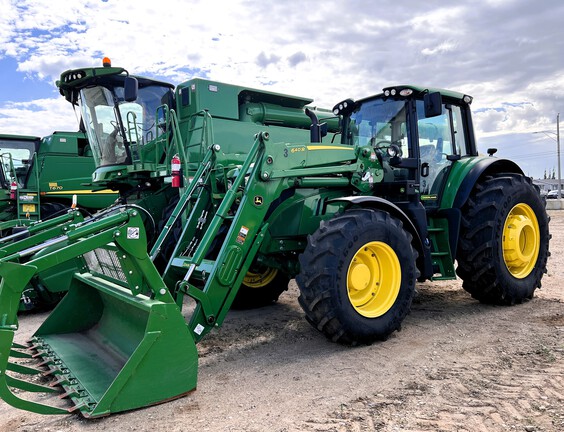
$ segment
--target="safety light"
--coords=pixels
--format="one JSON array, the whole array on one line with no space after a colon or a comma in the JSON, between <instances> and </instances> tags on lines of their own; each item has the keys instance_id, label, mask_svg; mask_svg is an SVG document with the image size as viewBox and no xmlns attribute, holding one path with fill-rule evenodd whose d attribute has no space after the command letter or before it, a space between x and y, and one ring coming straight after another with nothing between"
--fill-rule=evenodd
<instances>
[{"instance_id":1,"label":"safety light","mask_svg":"<svg viewBox=\"0 0 564 432\"><path fill-rule=\"evenodd\" d=\"M412 89L405 88L407 89L402 89L400 92L400 96L405 97L409 96L414 93Z\"/></svg>"},{"instance_id":2,"label":"safety light","mask_svg":"<svg viewBox=\"0 0 564 432\"><path fill-rule=\"evenodd\" d=\"M354 101L351 99L347 99L343 101L334 106L332 111L334 115L338 116L342 115L346 115L350 114L354 110L356 106Z\"/></svg>"},{"instance_id":3,"label":"safety light","mask_svg":"<svg viewBox=\"0 0 564 432\"><path fill-rule=\"evenodd\" d=\"M103 66L106 67L111 67L111 61L108 57L104 57L103 60Z\"/></svg>"},{"instance_id":4,"label":"safety light","mask_svg":"<svg viewBox=\"0 0 564 432\"><path fill-rule=\"evenodd\" d=\"M463 97L463 101L468 104L472 104L471 103L473 99L471 96L466 95Z\"/></svg>"}]
</instances>

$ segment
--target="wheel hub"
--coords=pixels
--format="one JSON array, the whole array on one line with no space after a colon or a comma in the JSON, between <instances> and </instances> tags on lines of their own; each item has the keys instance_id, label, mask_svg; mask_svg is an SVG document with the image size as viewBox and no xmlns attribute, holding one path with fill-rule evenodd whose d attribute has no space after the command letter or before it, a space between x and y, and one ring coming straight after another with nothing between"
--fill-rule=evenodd
<instances>
[{"instance_id":1,"label":"wheel hub","mask_svg":"<svg viewBox=\"0 0 564 432\"><path fill-rule=\"evenodd\" d=\"M357 251L350 264L347 275L347 289L350 302L357 312L366 317L373 318L383 315L390 309L395 302L401 286L401 266L394 250L384 242L371 242L366 244Z\"/></svg>"},{"instance_id":2,"label":"wheel hub","mask_svg":"<svg viewBox=\"0 0 564 432\"><path fill-rule=\"evenodd\" d=\"M262 271L256 272L248 271L244 278L243 283L247 286L251 288L261 288L266 286L274 280L278 272L278 269L272 268L267 268Z\"/></svg>"},{"instance_id":3,"label":"wheel hub","mask_svg":"<svg viewBox=\"0 0 564 432\"><path fill-rule=\"evenodd\" d=\"M506 265L511 274L517 278L524 278L529 275L536 263L540 248L540 231L537 219L532 209L527 205L522 203L515 206L509 213L504 225L503 234L503 257Z\"/></svg>"}]
</instances>

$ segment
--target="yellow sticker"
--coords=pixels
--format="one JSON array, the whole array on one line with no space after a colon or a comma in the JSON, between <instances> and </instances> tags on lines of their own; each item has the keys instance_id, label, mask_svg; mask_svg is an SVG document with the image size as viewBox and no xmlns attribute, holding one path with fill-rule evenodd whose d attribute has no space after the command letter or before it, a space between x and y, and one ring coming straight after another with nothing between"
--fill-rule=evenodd
<instances>
[{"instance_id":1,"label":"yellow sticker","mask_svg":"<svg viewBox=\"0 0 564 432\"><path fill-rule=\"evenodd\" d=\"M36 205L34 204L23 204L22 207L22 211L25 212L35 212L36 210Z\"/></svg>"}]
</instances>

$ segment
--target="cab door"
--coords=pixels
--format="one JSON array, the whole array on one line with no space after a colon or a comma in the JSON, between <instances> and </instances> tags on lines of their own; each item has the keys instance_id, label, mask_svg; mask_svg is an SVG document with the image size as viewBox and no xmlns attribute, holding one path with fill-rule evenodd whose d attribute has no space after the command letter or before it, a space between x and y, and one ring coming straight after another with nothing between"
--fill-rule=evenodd
<instances>
[{"instance_id":1,"label":"cab door","mask_svg":"<svg viewBox=\"0 0 564 432\"><path fill-rule=\"evenodd\" d=\"M465 135L463 129L462 114L459 106L443 103L441 114L429 118L425 117L424 101L417 101L417 134L420 163L420 192L421 200L427 208L438 207L452 164L461 157L461 149L465 149Z\"/></svg>"}]
</instances>

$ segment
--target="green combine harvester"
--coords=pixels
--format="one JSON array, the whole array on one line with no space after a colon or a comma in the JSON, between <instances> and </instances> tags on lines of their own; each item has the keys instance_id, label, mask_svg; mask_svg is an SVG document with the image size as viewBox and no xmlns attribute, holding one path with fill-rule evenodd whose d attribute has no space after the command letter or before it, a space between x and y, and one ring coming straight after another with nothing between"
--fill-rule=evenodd
<instances>
[{"instance_id":1,"label":"green combine harvester","mask_svg":"<svg viewBox=\"0 0 564 432\"><path fill-rule=\"evenodd\" d=\"M73 197L77 197L75 205L91 212L108 207L119 197L115 191L100 189L93 190L91 183L91 174L96 169L86 135L82 132L65 132L57 131L52 134L42 138L30 136L0 134L0 229L4 234L14 226L21 225L28 225L33 222L62 214L73 206Z\"/></svg>"},{"instance_id":2,"label":"green combine harvester","mask_svg":"<svg viewBox=\"0 0 564 432\"><path fill-rule=\"evenodd\" d=\"M519 167L509 160L478 156L472 125L469 96L457 92L406 85L385 88L380 94L360 100L344 100L329 115L306 108L306 100L194 79L176 87L129 75L124 69L109 67L66 71L58 83L64 97L80 108L97 167L92 183L119 191L122 204L95 218L57 225L59 234L44 241L19 240L0 260L0 397L15 407L47 415L77 412L86 417L97 417L168 401L196 389L198 363L197 344L210 330L221 325L234 302L251 303L254 297L273 302L294 277L300 289L299 302L312 326L332 341L352 346L384 340L399 328L410 309L417 281L462 278L464 289L481 302L512 306L532 298L546 270L549 241L548 219L541 196ZM68 292L27 344L13 342L18 326L16 315L21 294L29 282L60 263L72 263ZM59 396L59 403L48 404L13 388L35 393L50 392ZM51 385L45 386L27 377L45 374ZM181 310L188 303L196 305L186 321ZM303 134L308 133L307 139L291 141Z\"/></svg>"},{"instance_id":3,"label":"green combine harvester","mask_svg":"<svg viewBox=\"0 0 564 432\"><path fill-rule=\"evenodd\" d=\"M66 213L72 208L78 208L85 216L112 205L118 197L117 192L107 189L92 186L91 176L95 166L86 135L82 132L56 132L43 138L31 136L0 134L0 248L34 232L44 231L40 222L60 216L66 216L58 220L67 220ZM28 311L51 308L58 302L67 289L65 284L66 276L61 276L61 282L50 283L50 290L37 278L23 291L20 306L20 311ZM43 275L46 278L60 278L57 274L68 272L67 265L52 269ZM71 221L76 217L76 212L72 212ZM46 227L54 226L51 221Z\"/></svg>"}]
</instances>

